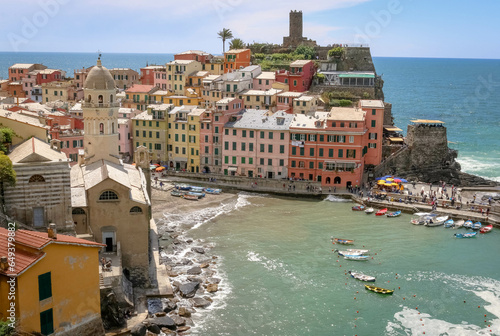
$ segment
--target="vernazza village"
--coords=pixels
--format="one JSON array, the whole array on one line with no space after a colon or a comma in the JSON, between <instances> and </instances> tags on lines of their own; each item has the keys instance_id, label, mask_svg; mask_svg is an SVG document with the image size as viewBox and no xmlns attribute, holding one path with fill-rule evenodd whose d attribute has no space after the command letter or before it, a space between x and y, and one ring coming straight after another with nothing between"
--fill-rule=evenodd
<instances>
[{"instance_id":1,"label":"vernazza village","mask_svg":"<svg viewBox=\"0 0 500 336\"><path fill-rule=\"evenodd\" d=\"M2 2L0 50L0 335L129 336L178 335L220 336L383 335L500 335L500 86L499 2L375 0L250 1L242 0L180 1L113 1L25 0Z\"/></svg>"}]
</instances>

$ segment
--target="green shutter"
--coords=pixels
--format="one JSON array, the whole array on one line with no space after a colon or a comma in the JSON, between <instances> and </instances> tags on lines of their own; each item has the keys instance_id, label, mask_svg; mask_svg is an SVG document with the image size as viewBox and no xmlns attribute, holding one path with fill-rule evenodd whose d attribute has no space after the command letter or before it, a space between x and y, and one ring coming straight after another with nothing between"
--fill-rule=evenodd
<instances>
[{"instance_id":1,"label":"green shutter","mask_svg":"<svg viewBox=\"0 0 500 336\"><path fill-rule=\"evenodd\" d=\"M39 294L39 301L52 297L51 286L51 273L49 272L38 276Z\"/></svg>"},{"instance_id":2,"label":"green shutter","mask_svg":"<svg viewBox=\"0 0 500 336\"><path fill-rule=\"evenodd\" d=\"M333 158L334 154L334 149L329 149L329 154L327 155L331 158Z\"/></svg>"},{"instance_id":3,"label":"green shutter","mask_svg":"<svg viewBox=\"0 0 500 336\"><path fill-rule=\"evenodd\" d=\"M53 320L53 312L52 308L47 310L40 313L40 317L41 333L44 335L49 335L54 333Z\"/></svg>"},{"instance_id":4,"label":"green shutter","mask_svg":"<svg viewBox=\"0 0 500 336\"><path fill-rule=\"evenodd\" d=\"M343 157L343 149L339 149L338 152L338 157L341 158Z\"/></svg>"}]
</instances>

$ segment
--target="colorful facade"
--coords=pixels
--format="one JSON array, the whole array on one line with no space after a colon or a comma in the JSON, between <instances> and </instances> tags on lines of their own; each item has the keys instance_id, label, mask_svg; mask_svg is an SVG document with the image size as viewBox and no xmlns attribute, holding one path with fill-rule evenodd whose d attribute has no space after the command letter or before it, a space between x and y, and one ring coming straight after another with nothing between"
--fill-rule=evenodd
<instances>
[{"instance_id":1,"label":"colorful facade","mask_svg":"<svg viewBox=\"0 0 500 336\"><path fill-rule=\"evenodd\" d=\"M184 95L186 88L186 84L188 84L188 76L198 71L202 71L202 67L201 63L193 60L175 60L171 62L166 64L166 72L168 79L168 90L173 91L175 95Z\"/></svg>"},{"instance_id":2,"label":"colorful facade","mask_svg":"<svg viewBox=\"0 0 500 336\"><path fill-rule=\"evenodd\" d=\"M131 87L125 91L126 93L126 98L123 103L123 107L134 108L138 110L144 111L151 102L151 95L159 89L153 85L142 85L136 84Z\"/></svg>"},{"instance_id":3,"label":"colorful facade","mask_svg":"<svg viewBox=\"0 0 500 336\"><path fill-rule=\"evenodd\" d=\"M280 70L276 72L276 81L284 83L289 85L289 91L298 92L303 92L308 91L312 83L312 80L316 72L316 68L312 60L298 60L290 63L290 70Z\"/></svg>"},{"instance_id":4,"label":"colorful facade","mask_svg":"<svg viewBox=\"0 0 500 336\"><path fill-rule=\"evenodd\" d=\"M230 50L224 53L224 73L232 72L232 71L249 66L250 66L251 62L251 49L233 49L235 50Z\"/></svg>"}]
</instances>

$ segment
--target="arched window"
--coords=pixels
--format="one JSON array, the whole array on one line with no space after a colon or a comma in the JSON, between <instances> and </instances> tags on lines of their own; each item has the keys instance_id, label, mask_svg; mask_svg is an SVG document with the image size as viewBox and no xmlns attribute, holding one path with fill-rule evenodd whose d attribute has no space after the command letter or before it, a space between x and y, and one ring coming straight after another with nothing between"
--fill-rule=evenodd
<instances>
[{"instance_id":1,"label":"arched window","mask_svg":"<svg viewBox=\"0 0 500 336\"><path fill-rule=\"evenodd\" d=\"M34 175L29 178L29 183L40 182L45 182L45 180L43 176L39 175Z\"/></svg>"},{"instance_id":2,"label":"arched window","mask_svg":"<svg viewBox=\"0 0 500 336\"><path fill-rule=\"evenodd\" d=\"M103 95L99 95L98 98L98 103L102 104L103 102Z\"/></svg>"},{"instance_id":3,"label":"arched window","mask_svg":"<svg viewBox=\"0 0 500 336\"><path fill-rule=\"evenodd\" d=\"M329 177L327 177L325 182L327 183L325 184L331 184L331 178Z\"/></svg>"},{"instance_id":4,"label":"arched window","mask_svg":"<svg viewBox=\"0 0 500 336\"><path fill-rule=\"evenodd\" d=\"M111 96L110 94L110 103L113 103L113 99L114 99L112 94Z\"/></svg>"},{"instance_id":5,"label":"arched window","mask_svg":"<svg viewBox=\"0 0 500 336\"><path fill-rule=\"evenodd\" d=\"M99 196L99 200L118 200L118 196L115 192L111 191L107 190L109 191L105 191Z\"/></svg>"},{"instance_id":6,"label":"arched window","mask_svg":"<svg viewBox=\"0 0 500 336\"><path fill-rule=\"evenodd\" d=\"M334 178L334 184L340 184L341 182L341 178L338 176Z\"/></svg>"},{"instance_id":7,"label":"arched window","mask_svg":"<svg viewBox=\"0 0 500 336\"><path fill-rule=\"evenodd\" d=\"M133 214L142 213L142 209L140 207L136 206L135 206L130 209L130 213Z\"/></svg>"},{"instance_id":8,"label":"arched window","mask_svg":"<svg viewBox=\"0 0 500 336\"><path fill-rule=\"evenodd\" d=\"M85 214L85 213L84 209L80 208L75 208L72 210L72 214L75 215Z\"/></svg>"},{"instance_id":9,"label":"arched window","mask_svg":"<svg viewBox=\"0 0 500 336\"><path fill-rule=\"evenodd\" d=\"M104 125L105 124L101 123L99 125L99 132L100 134L104 134Z\"/></svg>"},{"instance_id":10,"label":"arched window","mask_svg":"<svg viewBox=\"0 0 500 336\"><path fill-rule=\"evenodd\" d=\"M87 103L88 101L90 103L92 99L91 100L91 95L89 94L87 99Z\"/></svg>"}]
</instances>

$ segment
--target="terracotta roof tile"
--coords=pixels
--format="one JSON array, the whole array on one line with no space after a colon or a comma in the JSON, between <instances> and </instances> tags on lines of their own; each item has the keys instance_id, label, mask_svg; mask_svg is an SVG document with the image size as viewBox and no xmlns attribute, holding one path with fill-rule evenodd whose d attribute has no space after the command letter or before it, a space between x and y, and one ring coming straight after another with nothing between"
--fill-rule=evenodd
<instances>
[{"instance_id":1,"label":"terracotta roof tile","mask_svg":"<svg viewBox=\"0 0 500 336\"><path fill-rule=\"evenodd\" d=\"M10 268L5 271L0 270L0 274L5 275L12 276L17 276L19 275L32 265L45 256L45 253L40 251L38 253L32 252L27 251L22 249L16 248L15 255L15 261L14 271L10 270ZM0 228L0 256L8 256L8 237L6 229Z\"/></svg>"}]
</instances>

